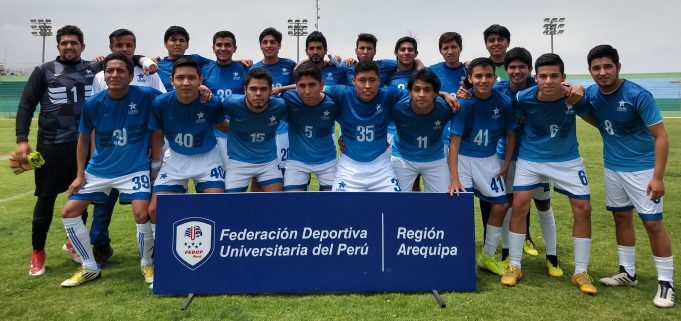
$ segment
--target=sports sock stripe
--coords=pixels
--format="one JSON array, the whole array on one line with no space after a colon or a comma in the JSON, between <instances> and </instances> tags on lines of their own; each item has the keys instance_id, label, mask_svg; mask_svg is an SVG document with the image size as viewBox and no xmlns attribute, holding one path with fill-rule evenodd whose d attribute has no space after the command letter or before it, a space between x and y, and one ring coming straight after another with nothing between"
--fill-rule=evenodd
<instances>
[{"instance_id":1,"label":"sports sock stripe","mask_svg":"<svg viewBox=\"0 0 681 321\"><path fill-rule=\"evenodd\" d=\"M88 255L77 236L73 227L69 227L68 230L69 238L71 241L74 248L76 248L82 259L86 260L90 259Z\"/></svg>"}]
</instances>

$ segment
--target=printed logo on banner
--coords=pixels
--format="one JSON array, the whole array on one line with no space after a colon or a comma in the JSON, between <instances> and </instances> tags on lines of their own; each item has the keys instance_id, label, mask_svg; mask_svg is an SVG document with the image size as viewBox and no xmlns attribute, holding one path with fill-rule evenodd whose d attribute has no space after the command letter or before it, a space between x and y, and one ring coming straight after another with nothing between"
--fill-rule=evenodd
<instances>
[{"instance_id":1,"label":"printed logo on banner","mask_svg":"<svg viewBox=\"0 0 681 321\"><path fill-rule=\"evenodd\" d=\"M215 222L211 220L199 217L191 217L177 221L173 224L174 228L174 239L173 243L174 249L174 256L184 265L192 271L198 268L209 259L213 252L214 235L215 227Z\"/></svg>"}]
</instances>

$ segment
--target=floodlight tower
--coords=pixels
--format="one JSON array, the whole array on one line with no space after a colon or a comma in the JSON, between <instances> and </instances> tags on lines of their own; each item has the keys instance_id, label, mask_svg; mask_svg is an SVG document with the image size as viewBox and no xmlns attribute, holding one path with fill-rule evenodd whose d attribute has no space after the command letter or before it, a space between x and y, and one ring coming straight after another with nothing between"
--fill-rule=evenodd
<instances>
[{"instance_id":1,"label":"floodlight tower","mask_svg":"<svg viewBox=\"0 0 681 321\"><path fill-rule=\"evenodd\" d=\"M298 62L299 60L299 45L300 37L308 35L307 27L307 23L308 23L307 19L288 19L288 35L297 37L297 47L296 56Z\"/></svg>"},{"instance_id":2,"label":"floodlight tower","mask_svg":"<svg viewBox=\"0 0 681 321\"><path fill-rule=\"evenodd\" d=\"M565 25L564 22L565 18L544 18L544 22L543 29L544 27L543 35L550 35L551 43L551 53L555 52L554 51L554 43L553 39L554 35L559 35L564 33L564 29Z\"/></svg>"},{"instance_id":3,"label":"floodlight tower","mask_svg":"<svg viewBox=\"0 0 681 321\"><path fill-rule=\"evenodd\" d=\"M32 32L31 33L35 36L42 37L42 63L46 62L45 61L45 38L53 35L52 30L52 23L51 19L30 19Z\"/></svg>"}]
</instances>

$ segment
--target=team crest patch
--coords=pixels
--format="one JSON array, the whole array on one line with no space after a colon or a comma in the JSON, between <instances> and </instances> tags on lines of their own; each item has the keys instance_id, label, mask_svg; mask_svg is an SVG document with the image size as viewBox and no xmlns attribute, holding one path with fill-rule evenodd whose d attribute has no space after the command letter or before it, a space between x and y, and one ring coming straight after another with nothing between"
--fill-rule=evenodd
<instances>
[{"instance_id":1,"label":"team crest patch","mask_svg":"<svg viewBox=\"0 0 681 321\"><path fill-rule=\"evenodd\" d=\"M174 249L173 254L181 263L191 270L195 270L208 260L213 252L213 248L215 228L215 222L201 217L191 217L176 221L173 225L174 229L173 242Z\"/></svg>"}]
</instances>

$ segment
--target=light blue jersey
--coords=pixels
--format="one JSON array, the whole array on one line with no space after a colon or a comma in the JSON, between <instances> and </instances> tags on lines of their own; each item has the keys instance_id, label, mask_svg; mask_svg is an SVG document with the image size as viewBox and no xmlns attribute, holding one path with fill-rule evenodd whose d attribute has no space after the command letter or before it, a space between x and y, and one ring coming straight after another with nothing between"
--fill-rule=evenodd
<instances>
[{"instance_id":1,"label":"light blue jersey","mask_svg":"<svg viewBox=\"0 0 681 321\"><path fill-rule=\"evenodd\" d=\"M412 74L415 70L407 70L403 71L395 71L391 76L387 86L397 88L403 90L407 90L408 83ZM395 136L396 131L396 127L394 121L390 120L388 128L388 133Z\"/></svg>"},{"instance_id":2,"label":"light blue jersey","mask_svg":"<svg viewBox=\"0 0 681 321\"><path fill-rule=\"evenodd\" d=\"M503 80L494 84L494 89L506 95L512 99L516 93L511 90L509 80ZM497 158L504 160L506 153L506 138L504 135L499 141L497 145ZM524 128L523 129L524 119L518 119L518 125L516 129L516 142L519 143L521 139ZM529 76L526 81L526 85L524 89L532 87L537 85L536 82L532 76ZM512 159L513 160L517 160L519 153L519 149L517 144Z\"/></svg>"},{"instance_id":3,"label":"light blue jersey","mask_svg":"<svg viewBox=\"0 0 681 321\"><path fill-rule=\"evenodd\" d=\"M566 96L554 102L545 102L537 100L538 86L534 86L517 93L513 101L517 116L524 119L524 131L520 142L519 158L535 162L562 162L580 158L576 136L576 114L583 115L587 113L588 106L584 99L573 106L566 106Z\"/></svg>"},{"instance_id":4,"label":"light blue jersey","mask_svg":"<svg viewBox=\"0 0 681 321\"><path fill-rule=\"evenodd\" d=\"M281 97L287 103L288 111L287 119L289 124L289 150L288 159L298 161L307 164L313 165L326 163L336 158L336 148L333 135L336 120L340 114L340 110L333 100L327 96L316 106L308 106L303 102L298 94L296 90L290 90L283 93Z\"/></svg>"},{"instance_id":5,"label":"light blue jersey","mask_svg":"<svg viewBox=\"0 0 681 321\"><path fill-rule=\"evenodd\" d=\"M168 56L157 62L158 70L157 72L163 84L168 92L175 90L170 80L172 73L172 68L177 59L169 59ZM202 67L213 62L212 60L201 56L197 54L193 54L185 56L193 59Z\"/></svg>"},{"instance_id":6,"label":"light blue jersey","mask_svg":"<svg viewBox=\"0 0 681 321\"><path fill-rule=\"evenodd\" d=\"M474 92L470 99L460 99L461 105L456 117L453 120L450 129L451 134L461 136L461 142L459 150L459 154L471 157L483 158L495 155L498 141L507 134L507 132L515 129L515 118L513 109L511 99L495 90L492 90L492 95L486 99L481 99L476 97Z\"/></svg>"},{"instance_id":7,"label":"light blue jersey","mask_svg":"<svg viewBox=\"0 0 681 321\"><path fill-rule=\"evenodd\" d=\"M149 169L149 152L151 132L148 128L149 118L152 102L161 92L147 87L129 86L128 93L120 99L114 99L109 96L109 91L105 90L86 100L81 116L79 127L79 133L89 136L94 129L95 133L95 150L87 166L86 171L91 174L103 178L116 178L132 173Z\"/></svg>"},{"instance_id":8,"label":"light blue jersey","mask_svg":"<svg viewBox=\"0 0 681 321\"><path fill-rule=\"evenodd\" d=\"M270 97L268 105L263 112L257 113L250 111L246 105L246 100L245 96L239 95L233 95L223 102L223 108L225 115L229 116L230 120L228 155L230 159L246 163L255 164L264 164L277 159L276 136L276 130L280 121L286 117L286 104L281 98Z\"/></svg>"},{"instance_id":9,"label":"light blue jersey","mask_svg":"<svg viewBox=\"0 0 681 321\"><path fill-rule=\"evenodd\" d=\"M347 79L346 70L343 68L335 65L332 63L330 63L321 69L322 79L326 86L339 85L347 85Z\"/></svg>"},{"instance_id":10,"label":"light blue jersey","mask_svg":"<svg viewBox=\"0 0 681 321\"><path fill-rule=\"evenodd\" d=\"M205 103L201 103L199 96L190 104L184 104L178 101L176 92L174 91L158 96L153 102L151 115L148 126L152 130L162 130L170 148L176 152L185 155L194 155L207 153L214 148L216 141L213 131L213 125L222 123L224 119L222 112L222 105L215 96Z\"/></svg>"},{"instance_id":11,"label":"light blue jersey","mask_svg":"<svg viewBox=\"0 0 681 321\"><path fill-rule=\"evenodd\" d=\"M296 62L290 59L284 58L280 58L277 62L273 64L265 64L263 60L253 65L252 68L263 68L269 71L272 77L273 81L272 87L276 88L293 84L294 84L293 74L296 64ZM281 121L276 133L283 134L288 132L288 125L286 121Z\"/></svg>"},{"instance_id":12,"label":"light blue jersey","mask_svg":"<svg viewBox=\"0 0 681 321\"><path fill-rule=\"evenodd\" d=\"M653 97L646 89L625 79L620 87L615 91L607 95L602 93L598 85L593 85L588 88L585 95L590 104L589 112L595 119L604 142L603 149L604 167L614 171L632 172L653 169L655 161L655 140L647 127L662 122L662 117Z\"/></svg>"},{"instance_id":13,"label":"light blue jersey","mask_svg":"<svg viewBox=\"0 0 681 321\"><path fill-rule=\"evenodd\" d=\"M377 95L372 101L365 103L358 98L353 87L338 85L339 86L326 87L325 91L341 109L339 121L341 125L341 134L346 147L344 154L357 162L370 162L385 152L387 147L387 125L394 106L401 99L408 96L408 92L388 87L379 88Z\"/></svg>"},{"instance_id":14,"label":"light blue jersey","mask_svg":"<svg viewBox=\"0 0 681 321\"><path fill-rule=\"evenodd\" d=\"M233 61L229 64L223 65L213 62L202 67L201 71L204 78L204 85L210 89L214 96L217 96L220 102L223 102L233 94L244 94L244 81L248 70L243 64Z\"/></svg>"},{"instance_id":15,"label":"light blue jersey","mask_svg":"<svg viewBox=\"0 0 681 321\"><path fill-rule=\"evenodd\" d=\"M464 65L462 62L457 68L451 68L447 66L445 62L435 64L427 67L437 75L441 83L441 91L449 93L455 96L460 86L460 82L466 80L466 70ZM449 144L449 129L451 125L450 121L445 127L442 138L444 144Z\"/></svg>"},{"instance_id":16,"label":"light blue jersey","mask_svg":"<svg viewBox=\"0 0 681 321\"><path fill-rule=\"evenodd\" d=\"M392 112L392 119L397 127L397 132L394 138L392 152L393 156L416 162L430 162L443 159L444 155L443 143L441 139L445 125L455 116L451 109L441 97L436 97L435 104L433 111L426 115L418 115L413 110L411 97L405 97L396 104Z\"/></svg>"},{"instance_id":17,"label":"light blue jersey","mask_svg":"<svg viewBox=\"0 0 681 321\"><path fill-rule=\"evenodd\" d=\"M397 60L381 59L383 60L374 60L378 67L379 71L379 78L381 86L387 86L392 75L396 71L397 65ZM354 71L355 65L349 66L343 63L343 67L346 72L347 80L346 84L352 84L352 80L354 77Z\"/></svg>"}]
</instances>

